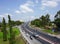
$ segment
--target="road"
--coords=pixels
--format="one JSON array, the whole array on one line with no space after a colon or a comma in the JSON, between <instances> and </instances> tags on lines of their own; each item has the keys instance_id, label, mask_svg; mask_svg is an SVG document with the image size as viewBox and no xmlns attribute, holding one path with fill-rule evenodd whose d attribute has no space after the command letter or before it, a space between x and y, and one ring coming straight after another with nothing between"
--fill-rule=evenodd
<instances>
[{"instance_id":1,"label":"road","mask_svg":"<svg viewBox=\"0 0 60 44\"><path fill-rule=\"evenodd\" d=\"M22 29L21 28L19 25L18 27L22 35L27 41L28 43L26 44L30 43L28 44L43 44L37 40L29 34ZM30 35L32 38L33 39L30 39Z\"/></svg>"},{"instance_id":2,"label":"road","mask_svg":"<svg viewBox=\"0 0 60 44\"><path fill-rule=\"evenodd\" d=\"M34 38L43 44L60 44L60 39L57 38L46 34L34 29L30 28L28 25L28 23L24 23L21 27L23 28L23 30L32 36L35 35L34 33L38 34L39 36L38 38Z\"/></svg>"}]
</instances>

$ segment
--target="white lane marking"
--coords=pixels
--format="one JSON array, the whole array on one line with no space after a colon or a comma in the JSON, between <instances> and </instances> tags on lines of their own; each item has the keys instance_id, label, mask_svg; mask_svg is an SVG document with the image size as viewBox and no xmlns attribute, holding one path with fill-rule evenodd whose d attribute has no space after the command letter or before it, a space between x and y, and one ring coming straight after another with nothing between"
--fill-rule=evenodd
<instances>
[{"instance_id":1,"label":"white lane marking","mask_svg":"<svg viewBox=\"0 0 60 44\"><path fill-rule=\"evenodd\" d=\"M50 44L54 44L52 41L48 40L45 38L41 36L38 37L46 41L47 42L52 43Z\"/></svg>"},{"instance_id":2,"label":"white lane marking","mask_svg":"<svg viewBox=\"0 0 60 44\"><path fill-rule=\"evenodd\" d=\"M55 44L55 43L41 36L39 36L39 38L45 40L47 42L52 43L50 44ZM34 33L30 31L26 28L28 32L32 33L32 34Z\"/></svg>"}]
</instances>

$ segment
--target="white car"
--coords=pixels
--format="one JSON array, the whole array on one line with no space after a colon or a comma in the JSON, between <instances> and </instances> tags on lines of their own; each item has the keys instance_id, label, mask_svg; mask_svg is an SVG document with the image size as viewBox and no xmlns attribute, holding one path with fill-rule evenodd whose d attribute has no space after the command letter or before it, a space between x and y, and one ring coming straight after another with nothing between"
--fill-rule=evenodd
<instances>
[{"instance_id":1,"label":"white car","mask_svg":"<svg viewBox=\"0 0 60 44\"><path fill-rule=\"evenodd\" d=\"M39 37L39 35L37 34L34 36Z\"/></svg>"},{"instance_id":2,"label":"white car","mask_svg":"<svg viewBox=\"0 0 60 44\"><path fill-rule=\"evenodd\" d=\"M35 32L32 36L36 38L38 38L40 36L36 33Z\"/></svg>"}]
</instances>

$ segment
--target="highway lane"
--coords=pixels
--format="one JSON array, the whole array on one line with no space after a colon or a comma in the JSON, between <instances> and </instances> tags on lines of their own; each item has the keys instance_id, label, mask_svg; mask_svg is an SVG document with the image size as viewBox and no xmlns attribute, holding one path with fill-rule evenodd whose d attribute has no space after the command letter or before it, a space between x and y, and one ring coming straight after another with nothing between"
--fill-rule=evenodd
<instances>
[{"instance_id":1,"label":"highway lane","mask_svg":"<svg viewBox=\"0 0 60 44\"><path fill-rule=\"evenodd\" d=\"M56 38L52 36L50 36L37 30L35 30L29 27L28 24L29 23L25 23L23 26L25 27L23 28L28 28L26 29L32 32L36 33L41 36L54 43L55 44L60 44L60 39ZM41 41L42 40L38 39L39 40ZM45 42L46 42L46 41L45 40Z\"/></svg>"},{"instance_id":2,"label":"highway lane","mask_svg":"<svg viewBox=\"0 0 60 44\"><path fill-rule=\"evenodd\" d=\"M26 29L24 24L23 26L21 26L23 30L32 36L33 36L33 33L29 32L27 29L27 27ZM34 38L43 44L51 44L39 38Z\"/></svg>"},{"instance_id":3,"label":"highway lane","mask_svg":"<svg viewBox=\"0 0 60 44\"><path fill-rule=\"evenodd\" d=\"M43 44L41 42L39 42L33 37L31 35L24 31L23 28L21 29L21 27L19 25L18 27L24 39L25 38L26 41L27 41L27 44ZM30 37L31 36L31 38ZM31 38L33 38L31 39Z\"/></svg>"}]
</instances>

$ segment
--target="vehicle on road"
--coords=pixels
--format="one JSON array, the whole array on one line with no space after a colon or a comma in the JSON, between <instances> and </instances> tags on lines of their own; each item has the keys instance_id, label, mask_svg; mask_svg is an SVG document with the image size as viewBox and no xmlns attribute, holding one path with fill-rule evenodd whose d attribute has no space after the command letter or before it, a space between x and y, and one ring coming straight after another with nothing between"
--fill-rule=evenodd
<instances>
[{"instance_id":1,"label":"vehicle on road","mask_svg":"<svg viewBox=\"0 0 60 44\"><path fill-rule=\"evenodd\" d=\"M35 32L32 36L35 38L38 38L40 36L36 33Z\"/></svg>"},{"instance_id":2,"label":"vehicle on road","mask_svg":"<svg viewBox=\"0 0 60 44\"><path fill-rule=\"evenodd\" d=\"M32 36L30 36L30 39L33 40Z\"/></svg>"}]
</instances>

